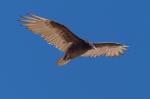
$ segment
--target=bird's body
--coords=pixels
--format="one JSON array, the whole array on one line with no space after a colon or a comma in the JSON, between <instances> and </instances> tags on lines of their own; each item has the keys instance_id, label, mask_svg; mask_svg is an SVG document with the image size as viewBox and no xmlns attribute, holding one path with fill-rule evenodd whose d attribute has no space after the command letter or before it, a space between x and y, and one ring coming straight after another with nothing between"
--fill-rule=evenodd
<instances>
[{"instance_id":1,"label":"bird's body","mask_svg":"<svg viewBox=\"0 0 150 99\"><path fill-rule=\"evenodd\" d=\"M67 28L63 25L53 21L37 16L33 15L29 15L31 16L24 16L23 18L27 19L25 20L20 20L26 24L22 24L25 26L34 33L40 35L45 39L48 43L53 45L60 50L65 53L64 57L60 58L57 62L58 65L63 65L67 63L72 59L79 56L88 56L93 57L105 55L103 56L118 56L123 53L124 49L125 51L127 46L121 44L115 43L90 43L82 39L75 35Z\"/></svg>"},{"instance_id":2,"label":"bird's body","mask_svg":"<svg viewBox=\"0 0 150 99\"><path fill-rule=\"evenodd\" d=\"M92 46L91 46L87 43L85 43L81 44L83 43L75 45L72 44L68 49L64 56L64 57L59 60L58 60L57 64L61 65L65 64L67 61L68 62L72 59L81 55L88 51L88 50L92 48ZM62 62L64 61L64 63ZM65 61L66 61L66 62L65 62Z\"/></svg>"}]
</instances>

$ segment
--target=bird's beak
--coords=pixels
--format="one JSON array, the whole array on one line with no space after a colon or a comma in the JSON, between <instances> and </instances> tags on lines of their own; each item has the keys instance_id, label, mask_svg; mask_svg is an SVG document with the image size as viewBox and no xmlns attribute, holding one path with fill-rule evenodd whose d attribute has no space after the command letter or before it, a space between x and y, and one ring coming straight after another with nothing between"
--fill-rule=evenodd
<instances>
[{"instance_id":1,"label":"bird's beak","mask_svg":"<svg viewBox=\"0 0 150 99\"><path fill-rule=\"evenodd\" d=\"M93 48L96 49L98 49L94 46L93 44Z\"/></svg>"}]
</instances>

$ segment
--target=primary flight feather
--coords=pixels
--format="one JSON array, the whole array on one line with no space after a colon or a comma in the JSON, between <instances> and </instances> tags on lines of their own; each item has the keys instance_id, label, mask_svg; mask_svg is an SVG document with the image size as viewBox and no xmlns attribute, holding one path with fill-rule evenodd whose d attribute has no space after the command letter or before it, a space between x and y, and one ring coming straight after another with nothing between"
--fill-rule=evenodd
<instances>
[{"instance_id":1,"label":"primary flight feather","mask_svg":"<svg viewBox=\"0 0 150 99\"><path fill-rule=\"evenodd\" d=\"M50 44L53 45L61 51L65 53L64 57L60 58L57 62L58 65L63 65L67 63L72 59L78 56L87 56L91 57L102 56L120 56L118 55L123 54L124 50L126 50L127 46L117 43L90 43L80 38L70 31L67 27L52 20L47 20L49 19L44 18L31 14L32 15L24 16L22 17L25 18L19 21L23 22L23 26L27 27L30 30L34 33L39 35Z\"/></svg>"}]
</instances>

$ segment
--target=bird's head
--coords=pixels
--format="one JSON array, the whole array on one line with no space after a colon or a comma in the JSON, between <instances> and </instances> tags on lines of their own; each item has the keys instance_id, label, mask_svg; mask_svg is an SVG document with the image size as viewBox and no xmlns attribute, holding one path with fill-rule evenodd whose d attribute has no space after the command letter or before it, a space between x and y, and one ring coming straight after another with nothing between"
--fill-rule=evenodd
<instances>
[{"instance_id":1,"label":"bird's head","mask_svg":"<svg viewBox=\"0 0 150 99\"><path fill-rule=\"evenodd\" d=\"M89 42L89 44L93 49L97 49L95 45L93 44L95 43Z\"/></svg>"}]
</instances>

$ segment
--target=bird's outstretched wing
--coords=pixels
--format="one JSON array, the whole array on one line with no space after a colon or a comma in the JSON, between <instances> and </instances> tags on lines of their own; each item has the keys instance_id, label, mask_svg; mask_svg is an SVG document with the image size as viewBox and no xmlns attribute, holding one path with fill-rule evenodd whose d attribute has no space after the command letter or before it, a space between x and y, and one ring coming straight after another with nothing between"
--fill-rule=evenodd
<instances>
[{"instance_id":1,"label":"bird's outstretched wing","mask_svg":"<svg viewBox=\"0 0 150 99\"><path fill-rule=\"evenodd\" d=\"M24 23L23 26L27 27L27 28L33 32L33 33L38 34L44 38L48 43L53 45L57 48L64 52L66 52L66 51L71 44L77 44L83 41L83 40L78 37L75 35L68 29L63 25L51 20L46 19L35 15L30 14L32 15L24 16L22 17L25 19L19 20Z\"/></svg>"},{"instance_id":2,"label":"bird's outstretched wing","mask_svg":"<svg viewBox=\"0 0 150 99\"><path fill-rule=\"evenodd\" d=\"M83 56L88 56L92 57L101 56L120 56L118 55L123 54L124 50L126 50L127 46L121 44L113 43L96 43L94 44L95 48L89 50L82 55Z\"/></svg>"}]
</instances>

